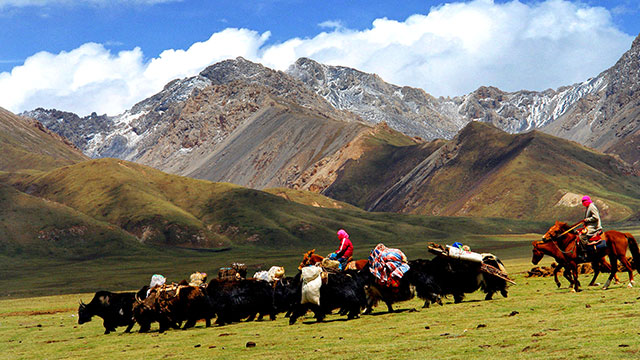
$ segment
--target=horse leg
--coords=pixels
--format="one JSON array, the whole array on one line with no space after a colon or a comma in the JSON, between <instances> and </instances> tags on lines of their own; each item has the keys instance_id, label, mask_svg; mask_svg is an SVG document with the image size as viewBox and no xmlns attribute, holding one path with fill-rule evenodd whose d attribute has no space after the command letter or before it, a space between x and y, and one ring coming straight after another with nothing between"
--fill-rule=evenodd
<instances>
[{"instance_id":1,"label":"horse leg","mask_svg":"<svg viewBox=\"0 0 640 360\"><path fill-rule=\"evenodd\" d=\"M561 265L559 265L555 267L553 272L554 278L554 280L557 286L557 288L559 288L561 287L561 283L558 278L558 272L564 267ZM567 278L568 279L566 271L564 273L565 278ZM571 281L569 278L570 283L571 285Z\"/></svg>"},{"instance_id":2,"label":"horse leg","mask_svg":"<svg viewBox=\"0 0 640 360\"><path fill-rule=\"evenodd\" d=\"M595 286L596 284L595 282L600 272L600 269L599 262L595 261L592 264L592 266L594 273L593 277L591 281L588 286Z\"/></svg>"},{"instance_id":3,"label":"horse leg","mask_svg":"<svg viewBox=\"0 0 640 360\"><path fill-rule=\"evenodd\" d=\"M626 251L620 256L620 260L627 270L627 271L629 275L629 284L626 286L630 288L634 286L635 284L633 277L633 269L631 265L626 257Z\"/></svg>"},{"instance_id":4,"label":"horse leg","mask_svg":"<svg viewBox=\"0 0 640 360\"><path fill-rule=\"evenodd\" d=\"M576 264L571 264L570 268L570 272L572 273L574 281L573 283L572 292L579 292L581 291L579 287L580 287L580 283L578 279L578 275L577 266ZM569 267L569 266L570 265L566 266Z\"/></svg>"},{"instance_id":5,"label":"horse leg","mask_svg":"<svg viewBox=\"0 0 640 360\"><path fill-rule=\"evenodd\" d=\"M617 258L611 252L609 256L609 257L611 269L610 275L607 280L603 288L605 290L609 288L611 281L615 276L617 271Z\"/></svg>"}]
</instances>

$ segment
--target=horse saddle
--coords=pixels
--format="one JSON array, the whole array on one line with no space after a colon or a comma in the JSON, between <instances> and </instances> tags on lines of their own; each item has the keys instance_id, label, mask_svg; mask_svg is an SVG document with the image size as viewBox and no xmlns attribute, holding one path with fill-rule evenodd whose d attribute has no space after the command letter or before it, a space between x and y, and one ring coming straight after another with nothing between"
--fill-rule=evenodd
<instances>
[{"instance_id":1,"label":"horse saddle","mask_svg":"<svg viewBox=\"0 0 640 360\"><path fill-rule=\"evenodd\" d=\"M606 248L606 241L602 239L603 230L600 230L593 236L589 239L587 244L589 249L600 250Z\"/></svg>"}]
</instances>

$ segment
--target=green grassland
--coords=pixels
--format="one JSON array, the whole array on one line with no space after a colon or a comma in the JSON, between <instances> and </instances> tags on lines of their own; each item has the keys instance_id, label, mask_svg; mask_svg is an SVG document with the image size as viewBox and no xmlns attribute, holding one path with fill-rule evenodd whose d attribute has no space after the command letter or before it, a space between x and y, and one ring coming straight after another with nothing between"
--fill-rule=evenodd
<instances>
[{"instance_id":1,"label":"green grassland","mask_svg":"<svg viewBox=\"0 0 640 360\"><path fill-rule=\"evenodd\" d=\"M276 321L245 322L219 327L205 328L203 321L191 330L172 330L160 335L155 324L149 334L132 333L126 335L121 327L116 333L105 335L100 319L81 325L77 324L77 300L89 301L93 294L89 291L68 295L0 300L0 342L3 346L0 359L133 358L156 359L164 358L283 359L316 358L361 359L395 358L399 359L448 358L494 359L499 358L537 359L541 358L616 359L637 358L640 351L640 338L638 330L638 289L617 285L606 291L594 286L579 293L570 293L567 287L557 289L550 278L524 278L524 272L529 268L530 240L538 238L539 234L516 236L490 236L476 241L489 241L496 247L493 252L506 259L505 263L517 284L510 287L508 299L497 295L493 301L484 301L481 293L470 294L461 304L453 304L452 299L447 299L444 305L422 310L422 301L416 299L394 305L401 312L388 314L381 305L370 315L349 321L336 314L328 316L324 323L316 323L310 313L290 327L281 314ZM98 269L90 270L86 281L97 290L113 276L131 275L144 269L128 269L120 275L103 264L94 263L104 271L101 277L88 278L99 273ZM264 254L261 260L264 265L290 263L295 254ZM418 253L430 257L422 247L402 246L414 259ZM211 254L212 262L224 263L219 254ZM176 270L184 265L177 261L172 264ZM247 342L256 342L256 347L246 348ZM543 259L543 265L550 263L550 259ZM621 274L621 279L626 281L626 274Z\"/></svg>"}]
</instances>

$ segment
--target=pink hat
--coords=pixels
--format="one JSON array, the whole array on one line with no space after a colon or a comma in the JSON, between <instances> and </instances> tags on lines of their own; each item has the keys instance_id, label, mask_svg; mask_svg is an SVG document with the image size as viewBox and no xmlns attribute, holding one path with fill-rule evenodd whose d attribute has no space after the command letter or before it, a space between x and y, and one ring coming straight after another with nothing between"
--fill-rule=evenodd
<instances>
[{"instance_id":1,"label":"pink hat","mask_svg":"<svg viewBox=\"0 0 640 360\"><path fill-rule=\"evenodd\" d=\"M341 229L337 232L337 234L339 239L342 240L344 238L349 238L349 236L347 232L345 230Z\"/></svg>"},{"instance_id":2,"label":"pink hat","mask_svg":"<svg viewBox=\"0 0 640 360\"><path fill-rule=\"evenodd\" d=\"M586 195L582 197L582 202L584 206L587 206L592 203L592 202L591 198L587 195Z\"/></svg>"}]
</instances>

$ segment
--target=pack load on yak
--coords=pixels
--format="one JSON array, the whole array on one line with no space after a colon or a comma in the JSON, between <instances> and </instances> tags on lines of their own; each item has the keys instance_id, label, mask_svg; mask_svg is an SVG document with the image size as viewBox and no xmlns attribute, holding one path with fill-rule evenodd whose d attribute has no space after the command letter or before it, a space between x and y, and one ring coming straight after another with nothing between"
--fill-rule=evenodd
<instances>
[{"instance_id":1,"label":"pack load on yak","mask_svg":"<svg viewBox=\"0 0 640 360\"><path fill-rule=\"evenodd\" d=\"M499 259L495 255L487 253L480 254L471 251L469 246L461 244L460 242L456 242L450 246L448 245L444 246L433 243L428 244L428 250L435 255L449 259L475 263L477 263L480 271L496 276L510 283L515 284L513 280L509 278L505 268Z\"/></svg>"},{"instance_id":2,"label":"pack load on yak","mask_svg":"<svg viewBox=\"0 0 640 360\"><path fill-rule=\"evenodd\" d=\"M162 286L166 284L166 279L167 278L162 275L158 274L154 274L151 278L150 284L146 294L147 298L149 296L151 289Z\"/></svg>"},{"instance_id":3,"label":"pack load on yak","mask_svg":"<svg viewBox=\"0 0 640 360\"><path fill-rule=\"evenodd\" d=\"M372 250L369 257L370 271L376 278L377 282L381 285L391 287L398 287L400 283L400 280L410 268L407 258L403 252L399 249L387 248L384 244L380 243Z\"/></svg>"},{"instance_id":4,"label":"pack load on yak","mask_svg":"<svg viewBox=\"0 0 640 360\"><path fill-rule=\"evenodd\" d=\"M285 275L285 269L280 266L273 266L267 271L264 270L254 273L253 278L271 283L277 282L282 279Z\"/></svg>"},{"instance_id":5,"label":"pack load on yak","mask_svg":"<svg viewBox=\"0 0 640 360\"><path fill-rule=\"evenodd\" d=\"M247 265L242 263L234 263L229 267L224 267L219 269L218 275L218 279L225 280L235 280L246 279L247 271Z\"/></svg>"},{"instance_id":6,"label":"pack load on yak","mask_svg":"<svg viewBox=\"0 0 640 360\"><path fill-rule=\"evenodd\" d=\"M191 274L190 277L189 285L192 286L206 286L207 282L207 275L208 274L197 271L196 272Z\"/></svg>"},{"instance_id":7,"label":"pack load on yak","mask_svg":"<svg viewBox=\"0 0 640 360\"><path fill-rule=\"evenodd\" d=\"M301 271L302 285L301 296L301 300L300 304L304 304L309 303L314 304L320 306L320 289L322 285L323 279L322 275L324 271L321 267L315 266L306 266Z\"/></svg>"}]
</instances>

